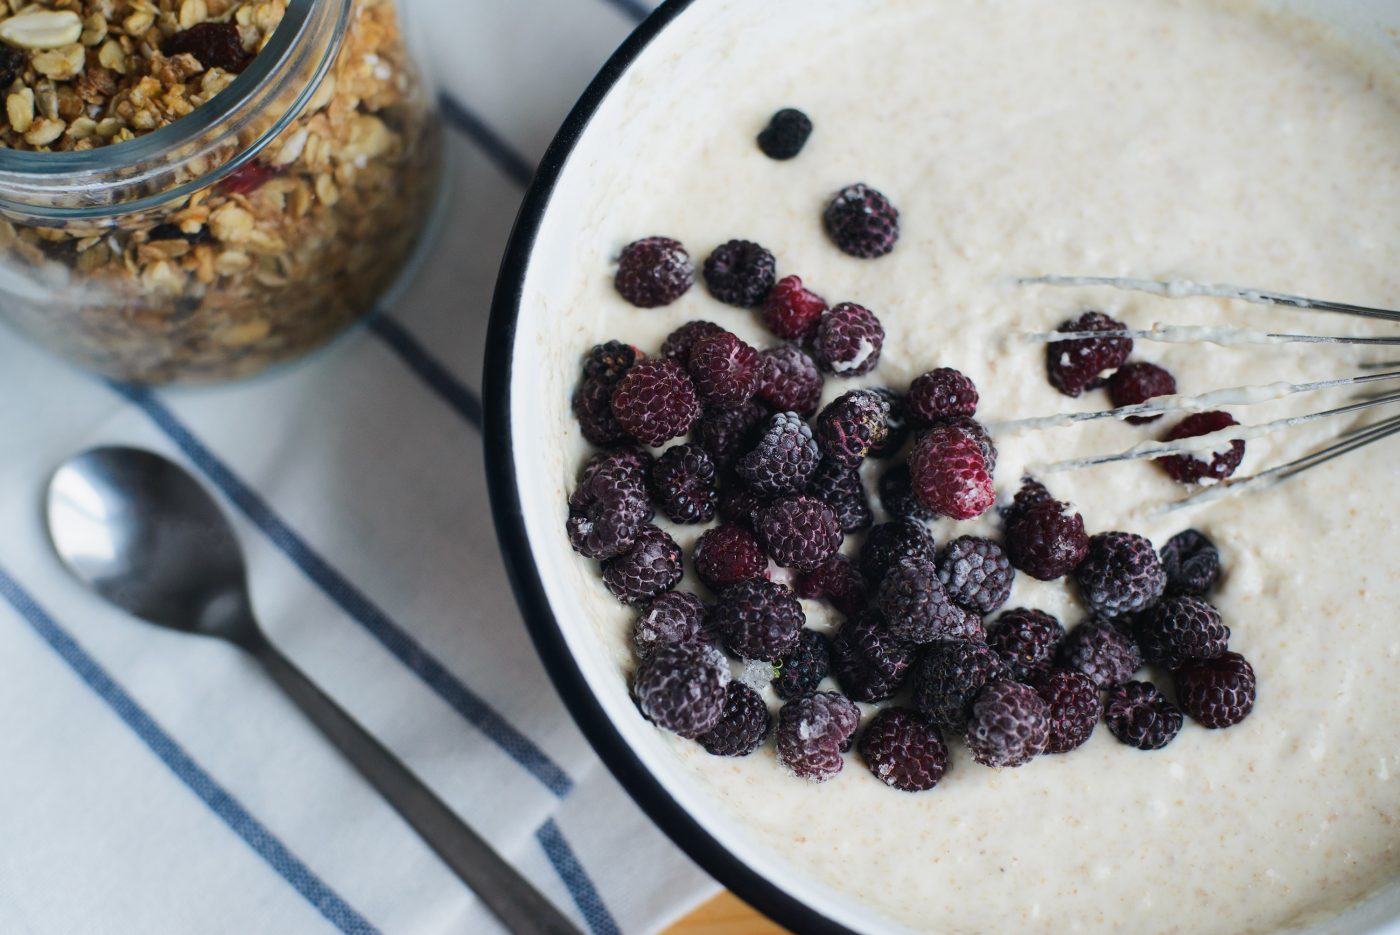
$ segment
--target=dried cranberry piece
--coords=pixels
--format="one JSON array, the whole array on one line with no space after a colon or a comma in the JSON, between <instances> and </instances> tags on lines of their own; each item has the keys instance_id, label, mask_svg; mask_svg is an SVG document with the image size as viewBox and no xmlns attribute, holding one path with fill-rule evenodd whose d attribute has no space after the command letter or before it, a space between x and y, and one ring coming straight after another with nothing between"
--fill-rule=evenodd
<instances>
[{"instance_id":1,"label":"dried cranberry piece","mask_svg":"<svg viewBox=\"0 0 1400 935\"><path fill-rule=\"evenodd\" d=\"M172 57L179 54L192 54L206 69L219 68L232 73L241 72L254 58L245 51L236 25L232 23L203 22L174 34L166 41L163 49L164 55Z\"/></svg>"}]
</instances>

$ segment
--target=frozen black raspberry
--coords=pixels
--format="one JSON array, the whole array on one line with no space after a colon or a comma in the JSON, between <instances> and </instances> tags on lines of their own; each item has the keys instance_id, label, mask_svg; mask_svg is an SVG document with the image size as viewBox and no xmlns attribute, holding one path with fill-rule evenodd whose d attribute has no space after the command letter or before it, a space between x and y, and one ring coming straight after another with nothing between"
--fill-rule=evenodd
<instances>
[{"instance_id":1,"label":"frozen black raspberry","mask_svg":"<svg viewBox=\"0 0 1400 935\"><path fill-rule=\"evenodd\" d=\"M710 293L721 302L740 307L756 307L762 305L774 286L776 265L773 255L759 244L742 240L731 240L716 248L705 261L703 274Z\"/></svg>"},{"instance_id":2,"label":"frozen black raspberry","mask_svg":"<svg viewBox=\"0 0 1400 935\"><path fill-rule=\"evenodd\" d=\"M819 447L810 428L795 412L782 412L773 416L755 448L739 459L736 467L738 473L756 493L771 497L800 492L806 488L822 457Z\"/></svg>"},{"instance_id":3,"label":"frozen black raspberry","mask_svg":"<svg viewBox=\"0 0 1400 935\"><path fill-rule=\"evenodd\" d=\"M692 320L682 325L670 333L661 345L661 356L666 359L674 360L683 367L687 367L695 344L704 337L724 332L725 329L714 323L706 320Z\"/></svg>"},{"instance_id":4,"label":"frozen black raspberry","mask_svg":"<svg viewBox=\"0 0 1400 935\"><path fill-rule=\"evenodd\" d=\"M988 614L1001 607L1009 598L1015 574L1001 547L991 540L964 535L945 546L938 559L938 575L949 597L957 603L980 614Z\"/></svg>"},{"instance_id":5,"label":"frozen black raspberry","mask_svg":"<svg viewBox=\"0 0 1400 935\"><path fill-rule=\"evenodd\" d=\"M978 694L971 707L968 718L965 741L975 761L985 766L998 768L1022 766L1046 751L1049 740L1050 721L1048 705L1032 687L1009 680L998 680L990 683Z\"/></svg>"},{"instance_id":6,"label":"frozen black raspberry","mask_svg":"<svg viewBox=\"0 0 1400 935\"><path fill-rule=\"evenodd\" d=\"M872 773L888 785L899 790L909 792L925 791L935 787L947 768L948 750L937 727L908 708L892 707L878 712L864 730L857 748Z\"/></svg>"},{"instance_id":7,"label":"frozen black raspberry","mask_svg":"<svg viewBox=\"0 0 1400 935\"><path fill-rule=\"evenodd\" d=\"M757 390L762 363L758 351L728 331L701 337L692 347L688 370L698 394L707 405L722 406L737 406L747 402Z\"/></svg>"},{"instance_id":8,"label":"frozen black raspberry","mask_svg":"<svg viewBox=\"0 0 1400 935\"><path fill-rule=\"evenodd\" d=\"M1122 743L1145 751L1163 748L1175 738L1184 723L1182 713L1150 682L1130 681L1108 688L1104 706L1104 719L1111 733Z\"/></svg>"},{"instance_id":9,"label":"frozen black raspberry","mask_svg":"<svg viewBox=\"0 0 1400 935\"><path fill-rule=\"evenodd\" d=\"M629 441L630 437L613 413L610 403L617 384L603 378L586 378L580 384L571 401L572 410L585 439L594 444L604 447Z\"/></svg>"},{"instance_id":10,"label":"frozen black raspberry","mask_svg":"<svg viewBox=\"0 0 1400 935\"><path fill-rule=\"evenodd\" d=\"M919 437L910 455L909 464L914 494L921 504L938 514L961 520L972 519L984 513L995 501L992 479L977 440L963 430L949 426L935 426Z\"/></svg>"},{"instance_id":11,"label":"frozen black raspberry","mask_svg":"<svg viewBox=\"0 0 1400 935\"><path fill-rule=\"evenodd\" d=\"M602 571L604 584L621 602L637 604L642 603L672 588L681 580L683 569L681 550L667 533L655 526L649 524L642 527L627 550L603 562Z\"/></svg>"},{"instance_id":12,"label":"frozen black raspberry","mask_svg":"<svg viewBox=\"0 0 1400 935\"><path fill-rule=\"evenodd\" d=\"M603 379L616 383L639 360L645 359L645 355L635 347L616 340L612 340L601 344L595 345L585 357L583 368L584 379Z\"/></svg>"},{"instance_id":13,"label":"frozen black raspberry","mask_svg":"<svg viewBox=\"0 0 1400 935\"><path fill-rule=\"evenodd\" d=\"M987 629L987 642L1007 666L1013 678L1030 683L1050 669L1059 645L1066 635L1064 628L1054 616L1039 610L1023 608L1015 608L1000 615Z\"/></svg>"},{"instance_id":14,"label":"frozen black raspberry","mask_svg":"<svg viewBox=\"0 0 1400 935\"><path fill-rule=\"evenodd\" d=\"M805 617L800 602L792 591L784 585L760 578L740 582L725 589L711 612L708 624L731 654L739 658L771 661L781 658L795 646L805 622Z\"/></svg>"},{"instance_id":15,"label":"frozen black raspberry","mask_svg":"<svg viewBox=\"0 0 1400 935\"><path fill-rule=\"evenodd\" d=\"M633 681L633 695L642 714L652 722L683 737L694 738L713 728L722 716L730 674L719 652L707 644L693 643L663 646L638 666Z\"/></svg>"},{"instance_id":16,"label":"frozen black raspberry","mask_svg":"<svg viewBox=\"0 0 1400 935\"><path fill-rule=\"evenodd\" d=\"M899 237L899 212L882 193L862 183L856 183L837 193L824 211L824 225L829 236L841 251L854 257L870 259L886 255L892 251Z\"/></svg>"},{"instance_id":17,"label":"frozen black raspberry","mask_svg":"<svg viewBox=\"0 0 1400 935\"><path fill-rule=\"evenodd\" d=\"M878 364L886 333L879 320L868 308L852 303L841 303L822 316L818 324L812 343L814 357L822 369L842 377L860 376L872 371Z\"/></svg>"},{"instance_id":18,"label":"frozen black raspberry","mask_svg":"<svg viewBox=\"0 0 1400 935\"><path fill-rule=\"evenodd\" d=\"M634 624L632 639L634 651L639 660L647 659L663 646L706 641L704 625L706 606L696 595L686 592L668 591L651 600L638 616Z\"/></svg>"},{"instance_id":19,"label":"frozen black raspberry","mask_svg":"<svg viewBox=\"0 0 1400 935\"><path fill-rule=\"evenodd\" d=\"M795 589L799 596L808 599L824 599L845 616L854 617L865 609L867 594L867 585L864 577L851 561L838 553L816 570L798 576L795 583Z\"/></svg>"},{"instance_id":20,"label":"frozen black raspberry","mask_svg":"<svg viewBox=\"0 0 1400 935\"><path fill-rule=\"evenodd\" d=\"M966 626L964 613L946 592L933 561L917 558L908 558L900 561L885 574L877 592L875 605L884 617L891 633L900 640L915 644L923 644L938 640L958 638Z\"/></svg>"},{"instance_id":21,"label":"frozen black raspberry","mask_svg":"<svg viewBox=\"0 0 1400 935\"><path fill-rule=\"evenodd\" d=\"M767 414L763 407L752 401L733 407L706 407L693 427L692 438L709 456L718 470L722 472L732 467L739 456L751 449L756 444L759 426L765 419Z\"/></svg>"},{"instance_id":22,"label":"frozen black raspberry","mask_svg":"<svg viewBox=\"0 0 1400 935\"><path fill-rule=\"evenodd\" d=\"M890 408L886 417L887 432L883 441L872 445L868 455L872 458L889 458L897 454L907 440L909 428L906 412L905 400L903 396L885 387L874 387L867 390L880 396Z\"/></svg>"},{"instance_id":23,"label":"frozen black raspberry","mask_svg":"<svg viewBox=\"0 0 1400 935\"><path fill-rule=\"evenodd\" d=\"M702 533L695 543L692 556L696 571L702 582L713 591L719 592L733 584L751 579L767 577L769 561L754 536L742 527L731 524L721 524Z\"/></svg>"},{"instance_id":24,"label":"frozen black raspberry","mask_svg":"<svg viewBox=\"0 0 1400 935\"><path fill-rule=\"evenodd\" d=\"M873 524L873 515L858 468L846 466L824 457L820 463L809 484L808 493L828 504L836 514L839 526L846 534L868 528Z\"/></svg>"},{"instance_id":25,"label":"frozen black raspberry","mask_svg":"<svg viewBox=\"0 0 1400 935\"><path fill-rule=\"evenodd\" d=\"M1005 526L1010 527L1026 514L1029 509L1041 503L1053 501L1054 498L1043 484L1028 476L1022 478L1022 484L1011 504L1000 509Z\"/></svg>"},{"instance_id":26,"label":"frozen black raspberry","mask_svg":"<svg viewBox=\"0 0 1400 935\"><path fill-rule=\"evenodd\" d=\"M1230 727L1246 718L1252 709L1256 696L1256 676L1250 663L1238 653L1227 652L1213 659L1188 662L1174 673L1174 683L1181 708L1203 726L1213 729Z\"/></svg>"},{"instance_id":27,"label":"frozen black raspberry","mask_svg":"<svg viewBox=\"0 0 1400 935\"><path fill-rule=\"evenodd\" d=\"M1087 554L1074 571L1081 595L1091 611L1100 617L1111 618L1143 610L1159 599L1165 589L1166 577L1159 558L1150 541L1142 536L1125 532L1107 532L1089 538Z\"/></svg>"},{"instance_id":28,"label":"frozen black raspberry","mask_svg":"<svg viewBox=\"0 0 1400 935\"><path fill-rule=\"evenodd\" d=\"M771 501L768 497L762 495L748 488L740 481L732 479L727 483L722 484L719 505L719 515L724 521L741 527L751 532L757 527L758 518Z\"/></svg>"},{"instance_id":29,"label":"frozen black raspberry","mask_svg":"<svg viewBox=\"0 0 1400 935\"><path fill-rule=\"evenodd\" d=\"M962 431L975 440L981 452L989 475L994 473L997 463L998 453L990 433L984 425L971 417L961 416L952 416L937 420L932 426L944 426Z\"/></svg>"},{"instance_id":30,"label":"frozen black raspberry","mask_svg":"<svg viewBox=\"0 0 1400 935\"><path fill-rule=\"evenodd\" d=\"M799 276L791 275L778 280L765 302L763 314L765 323L771 332L781 338L792 340L803 340L813 332L821 316L828 308L826 301L810 289L805 288Z\"/></svg>"},{"instance_id":31,"label":"frozen black raspberry","mask_svg":"<svg viewBox=\"0 0 1400 935\"><path fill-rule=\"evenodd\" d=\"M579 485L570 497L566 528L572 547L582 555L602 560L619 555L629 548L642 528L653 515L645 484L646 469L638 456L625 450L597 455L582 472Z\"/></svg>"},{"instance_id":32,"label":"frozen black raspberry","mask_svg":"<svg viewBox=\"0 0 1400 935\"><path fill-rule=\"evenodd\" d=\"M933 538L921 524L904 519L899 519L876 526L871 530L861 548L859 556L860 569L872 587L878 586L888 571L904 558L918 558L932 563L936 561L936 545Z\"/></svg>"},{"instance_id":33,"label":"frozen black raspberry","mask_svg":"<svg viewBox=\"0 0 1400 935\"><path fill-rule=\"evenodd\" d=\"M797 495L776 500L759 517L758 534L769 555L779 566L804 571L814 570L836 554L844 537L835 511L823 501L811 496Z\"/></svg>"},{"instance_id":34,"label":"frozen black raspberry","mask_svg":"<svg viewBox=\"0 0 1400 935\"><path fill-rule=\"evenodd\" d=\"M774 113L768 125L757 135L757 142L761 151L770 158L777 160L789 160L798 155L808 140L813 128L810 118L802 111L792 108L784 108Z\"/></svg>"},{"instance_id":35,"label":"frozen black raspberry","mask_svg":"<svg viewBox=\"0 0 1400 935\"><path fill-rule=\"evenodd\" d=\"M792 650L775 664L772 685L779 698L788 700L816 691L820 683L829 674L831 649L829 638L814 630L805 629L800 632L798 641Z\"/></svg>"},{"instance_id":36,"label":"frozen black raspberry","mask_svg":"<svg viewBox=\"0 0 1400 935\"><path fill-rule=\"evenodd\" d=\"M925 648L913 674L913 702L918 711L944 730L960 734L965 730L970 705L987 683L1007 678L1009 674L1002 660L985 643L960 641L938 641Z\"/></svg>"},{"instance_id":37,"label":"frozen black raspberry","mask_svg":"<svg viewBox=\"0 0 1400 935\"><path fill-rule=\"evenodd\" d=\"M1109 338L1086 338L1055 341L1048 344L1046 353L1048 378L1051 385L1067 396L1077 397L1106 371L1122 366L1127 360L1133 348L1132 338L1113 337ZM1098 311L1087 311L1077 318L1063 322L1054 330L1063 333L1111 331L1125 331L1125 325Z\"/></svg>"},{"instance_id":38,"label":"frozen black raspberry","mask_svg":"<svg viewBox=\"0 0 1400 935\"><path fill-rule=\"evenodd\" d=\"M1207 461L1193 453L1172 454L1155 460L1174 480L1186 483L1197 483L1207 479L1222 480L1231 476L1239 466L1245 454L1246 442L1240 439L1231 439L1228 444L1228 449L1205 452L1211 459ZM1211 411L1190 414L1168 432L1164 440L1170 442L1210 434L1239 424L1230 414L1222 411Z\"/></svg>"},{"instance_id":39,"label":"frozen black raspberry","mask_svg":"<svg viewBox=\"0 0 1400 935\"><path fill-rule=\"evenodd\" d=\"M1036 691L1047 704L1050 727L1046 753L1053 754L1066 753L1083 744L1092 733L1102 713L1102 706L1098 688L1088 677L1078 672L1066 670L1052 670L1035 683Z\"/></svg>"},{"instance_id":40,"label":"frozen black raspberry","mask_svg":"<svg viewBox=\"0 0 1400 935\"><path fill-rule=\"evenodd\" d=\"M1051 499L1022 500L1028 488L1022 488L1006 517L1005 546L1008 557L1014 567L1040 580L1049 581L1063 576L1077 568L1088 552L1089 542L1081 515L1064 502Z\"/></svg>"},{"instance_id":41,"label":"frozen black raspberry","mask_svg":"<svg viewBox=\"0 0 1400 935\"><path fill-rule=\"evenodd\" d=\"M867 390L851 390L834 399L816 416L814 433L826 457L839 463L853 467L858 466L873 447L883 442L888 432L888 405L880 395Z\"/></svg>"},{"instance_id":42,"label":"frozen black raspberry","mask_svg":"<svg viewBox=\"0 0 1400 935\"><path fill-rule=\"evenodd\" d=\"M673 522L683 524L707 522L715 517L718 495L715 466L707 453L699 445L685 444L671 447L661 454L653 464L651 474L652 487L658 508Z\"/></svg>"},{"instance_id":43,"label":"frozen black raspberry","mask_svg":"<svg viewBox=\"0 0 1400 935\"><path fill-rule=\"evenodd\" d=\"M1177 390L1176 382L1171 373L1158 365L1146 362L1131 362L1120 367L1109 379L1108 388L1113 407L1120 407L1139 404L1155 397L1173 395ZM1126 417L1128 423L1138 425L1152 422L1161 418L1160 414Z\"/></svg>"},{"instance_id":44,"label":"frozen black raspberry","mask_svg":"<svg viewBox=\"0 0 1400 935\"><path fill-rule=\"evenodd\" d=\"M970 417L976 413L979 395L973 381L955 368L939 368L922 374L914 380L906 395L907 410L909 417L915 426L927 426L945 418L961 416Z\"/></svg>"},{"instance_id":45,"label":"frozen black raspberry","mask_svg":"<svg viewBox=\"0 0 1400 935\"><path fill-rule=\"evenodd\" d=\"M715 725L695 739L708 753L718 756L747 756L761 746L772 725L772 717L766 704L758 693L743 683L731 680L726 689L726 695L720 718Z\"/></svg>"},{"instance_id":46,"label":"frozen black raspberry","mask_svg":"<svg viewBox=\"0 0 1400 935\"><path fill-rule=\"evenodd\" d=\"M1175 535L1164 545L1159 554L1167 579L1167 593L1200 596L1209 592L1215 585L1221 570L1219 550L1206 535L1195 529L1187 529Z\"/></svg>"},{"instance_id":47,"label":"frozen black raspberry","mask_svg":"<svg viewBox=\"0 0 1400 935\"><path fill-rule=\"evenodd\" d=\"M806 418L816 413L825 381L816 363L806 352L794 345L781 345L761 352L762 368L756 396L777 411L792 411Z\"/></svg>"},{"instance_id":48,"label":"frozen black raspberry","mask_svg":"<svg viewBox=\"0 0 1400 935\"><path fill-rule=\"evenodd\" d=\"M779 762L799 777L816 782L824 781L840 773L844 763L842 752L848 748L859 722L859 709L851 700L835 692L815 692L790 701L780 709L776 743Z\"/></svg>"},{"instance_id":49,"label":"frozen black raspberry","mask_svg":"<svg viewBox=\"0 0 1400 935\"><path fill-rule=\"evenodd\" d=\"M695 275L689 254L677 240L663 237L650 237L630 243L621 253L615 279L616 290L629 302L637 307L650 308L667 305L675 301L691 287Z\"/></svg>"},{"instance_id":50,"label":"frozen black raspberry","mask_svg":"<svg viewBox=\"0 0 1400 935\"><path fill-rule=\"evenodd\" d=\"M1188 661L1216 658L1227 650L1230 630L1222 621L1220 613L1215 607L1199 598L1187 595L1179 595L1165 598L1137 617L1136 637L1146 662L1173 670Z\"/></svg>"},{"instance_id":51,"label":"frozen black raspberry","mask_svg":"<svg viewBox=\"0 0 1400 935\"><path fill-rule=\"evenodd\" d=\"M914 658L915 648L895 637L877 612L867 611L855 618L848 620L836 634L832 644L832 671L838 682L850 697L858 701L873 703L893 697L904 684Z\"/></svg>"},{"instance_id":52,"label":"frozen black raspberry","mask_svg":"<svg viewBox=\"0 0 1400 935\"><path fill-rule=\"evenodd\" d=\"M659 447L668 440L687 434L700 413L700 406L691 380L678 364L668 359L643 360L633 366L619 382L611 400L612 411L621 427L634 438L653 447Z\"/></svg>"},{"instance_id":53,"label":"frozen black raspberry","mask_svg":"<svg viewBox=\"0 0 1400 935\"><path fill-rule=\"evenodd\" d=\"M1056 664L1063 668L1083 673L1102 689L1128 681L1143 665L1141 651L1130 636L1109 622L1092 619L1073 628L1062 641L1057 653Z\"/></svg>"},{"instance_id":54,"label":"frozen black raspberry","mask_svg":"<svg viewBox=\"0 0 1400 935\"><path fill-rule=\"evenodd\" d=\"M891 467L882 474L878 482L878 490L881 506L891 517L906 517L918 520L930 521L936 518L936 514L922 505L914 495L908 464L900 464Z\"/></svg>"}]
</instances>

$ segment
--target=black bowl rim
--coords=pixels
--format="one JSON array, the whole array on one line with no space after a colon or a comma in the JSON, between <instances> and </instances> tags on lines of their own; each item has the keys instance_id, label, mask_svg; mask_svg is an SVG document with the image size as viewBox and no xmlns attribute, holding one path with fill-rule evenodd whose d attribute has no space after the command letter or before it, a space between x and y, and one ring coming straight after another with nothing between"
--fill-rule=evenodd
<instances>
[{"instance_id":1,"label":"black bowl rim","mask_svg":"<svg viewBox=\"0 0 1400 935\"><path fill-rule=\"evenodd\" d=\"M541 660L574 719L608 768L643 810L690 858L736 895L780 924L796 932L847 935L855 934L791 895L740 860L671 796L635 753L599 703L571 653L547 598L530 551L519 497L510 420L512 361L518 314L531 253L557 181L571 152L604 99L650 42L695 0L668 0L635 29L592 80L550 144L525 195L511 233L495 287L486 342L483 380L485 453L489 495L503 557L519 607Z\"/></svg>"}]
</instances>

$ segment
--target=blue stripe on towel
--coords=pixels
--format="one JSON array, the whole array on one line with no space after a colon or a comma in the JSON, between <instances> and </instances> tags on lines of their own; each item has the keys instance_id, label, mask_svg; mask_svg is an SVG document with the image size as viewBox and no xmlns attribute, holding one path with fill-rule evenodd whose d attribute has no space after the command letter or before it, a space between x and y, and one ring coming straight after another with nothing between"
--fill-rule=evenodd
<instances>
[{"instance_id":1,"label":"blue stripe on towel","mask_svg":"<svg viewBox=\"0 0 1400 935\"><path fill-rule=\"evenodd\" d=\"M593 883L553 818L549 819L536 831L536 838L564 883L586 923L592 935L620 935L620 931L614 919L599 895Z\"/></svg>"},{"instance_id":2,"label":"blue stripe on towel","mask_svg":"<svg viewBox=\"0 0 1400 935\"><path fill-rule=\"evenodd\" d=\"M574 781L550 757L457 678L408 633L305 542L268 504L197 438L149 389L110 381L112 388L141 409L230 501L335 602L450 705L558 797L566 796Z\"/></svg>"},{"instance_id":3,"label":"blue stripe on towel","mask_svg":"<svg viewBox=\"0 0 1400 935\"><path fill-rule=\"evenodd\" d=\"M442 91L439 96L440 109L448 125L459 131L476 143L498 168L521 187L528 185L534 173L534 165L510 146L506 141L474 113L454 97Z\"/></svg>"},{"instance_id":4,"label":"blue stripe on towel","mask_svg":"<svg viewBox=\"0 0 1400 935\"><path fill-rule=\"evenodd\" d=\"M413 372L434 392L442 398L465 420L479 431L482 427L482 404L476 394L430 354L422 344L399 323L387 314L377 313L370 320L369 329L383 341L400 359Z\"/></svg>"},{"instance_id":5,"label":"blue stripe on towel","mask_svg":"<svg viewBox=\"0 0 1400 935\"><path fill-rule=\"evenodd\" d=\"M0 568L0 593L72 670L120 717L145 745L236 834L340 931L354 935L375 935L379 931L331 889L197 763L65 630L58 625L12 577Z\"/></svg>"}]
</instances>

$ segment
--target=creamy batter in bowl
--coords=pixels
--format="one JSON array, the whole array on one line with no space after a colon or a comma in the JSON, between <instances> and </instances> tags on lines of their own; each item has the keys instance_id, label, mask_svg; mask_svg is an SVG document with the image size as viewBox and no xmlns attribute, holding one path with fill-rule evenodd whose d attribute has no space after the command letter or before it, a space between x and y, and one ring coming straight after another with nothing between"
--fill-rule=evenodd
<instances>
[{"instance_id":1,"label":"creamy batter in bowl","mask_svg":"<svg viewBox=\"0 0 1400 935\"><path fill-rule=\"evenodd\" d=\"M626 693L632 611L618 604L562 534L565 500L588 450L568 410L580 355L594 343L618 337L653 353L665 334L689 318L710 318L758 347L776 343L753 313L718 304L698 285L666 309L635 310L611 289L612 260L627 241L657 233L683 240L696 260L733 236L756 240L831 301L855 300L877 311L889 333L879 369L865 379L827 381L826 399L859 384L903 386L927 368L954 365L978 383L984 421L1106 406L1102 393L1069 401L1046 385L1042 350L1011 340L1097 306L1138 328L1159 321L1321 332L1374 332L1374 324L1220 302L1014 287L1012 276L1056 272L1226 280L1380 306L1400 295L1400 10L1388 3L1257 4L1216 0L862 0L701 0L667 5L609 64L557 139L525 204L496 295L487 378L496 516L528 622L559 688L603 757L663 828L725 884L798 931L1362 932L1400 929L1400 727L1397 524L1394 447L1374 446L1271 491L1161 519L1141 510L1182 491L1151 465L1116 465L1051 479L1052 490L1081 509L1091 532L1130 528L1160 543L1187 524L1201 527L1222 547L1228 577L1214 598L1261 679L1255 713L1228 732L1188 726L1168 748L1148 755L1116 743L1103 727L1078 751L999 773L976 766L959 746L939 788L912 796L885 788L853 757L836 780L809 786L780 771L769 748L739 760L715 758L644 723ZM1136 355L1172 369L1183 392L1350 374L1365 357L1355 350L1141 345ZM900 206L903 238L891 256L867 262L840 255L821 231L820 210L833 191L856 180L874 184ZM1159 433L1121 424L999 438L998 492L1009 497L1023 468L1059 458L1125 448ZM802 156L784 164L763 158L752 139L774 109L802 106L818 127ZM1250 443L1243 473L1304 453L1338 427L1319 424ZM1073 626L1084 617L1068 587L1019 575L1009 606L1041 607ZM1248 424L1328 404L1316 396L1233 409ZM938 540L991 531L993 518L933 525ZM840 625L829 608L804 601L811 627ZM667 527L687 549L698 527Z\"/></svg>"}]
</instances>

